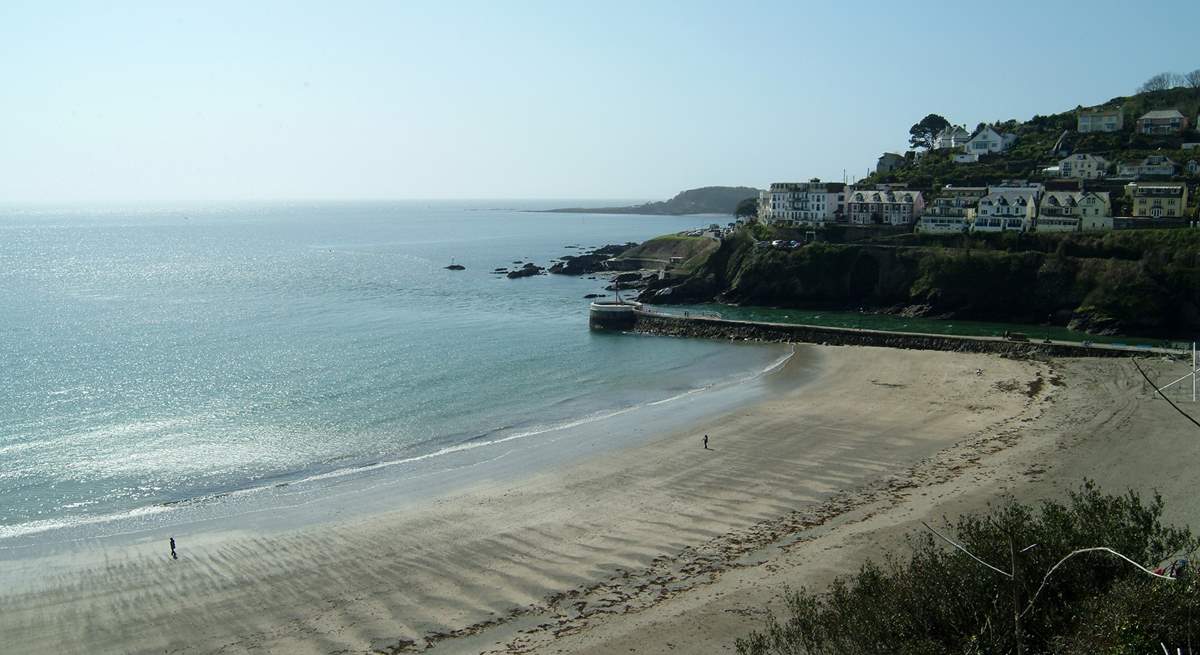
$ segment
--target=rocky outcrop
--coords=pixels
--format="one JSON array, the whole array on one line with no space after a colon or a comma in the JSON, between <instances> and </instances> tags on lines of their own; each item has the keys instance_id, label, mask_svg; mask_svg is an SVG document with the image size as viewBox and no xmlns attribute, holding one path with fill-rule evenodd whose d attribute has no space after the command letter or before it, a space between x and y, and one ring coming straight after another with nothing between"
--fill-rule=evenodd
<instances>
[{"instance_id":1,"label":"rocky outcrop","mask_svg":"<svg viewBox=\"0 0 1200 655\"><path fill-rule=\"evenodd\" d=\"M568 275L583 275L608 270L607 261L638 244L631 242L624 244L609 244L580 255L565 255L561 257L561 261L552 265L549 269L549 273Z\"/></svg>"},{"instance_id":2,"label":"rocky outcrop","mask_svg":"<svg viewBox=\"0 0 1200 655\"><path fill-rule=\"evenodd\" d=\"M506 275L507 278L512 279L528 277L539 275L545 273L545 268L536 265L532 263L526 263L522 268L509 271Z\"/></svg>"},{"instance_id":3,"label":"rocky outcrop","mask_svg":"<svg viewBox=\"0 0 1200 655\"><path fill-rule=\"evenodd\" d=\"M858 309L945 318L1066 326L1096 334L1179 336L1200 331L1200 236L1173 229L1174 234L1161 236L1109 234L1106 241L1065 240L1055 251L817 243L793 250L760 248L746 235L725 240L706 262L689 275L649 283L638 299L649 304L688 304L714 302L761 306Z\"/></svg>"}]
</instances>

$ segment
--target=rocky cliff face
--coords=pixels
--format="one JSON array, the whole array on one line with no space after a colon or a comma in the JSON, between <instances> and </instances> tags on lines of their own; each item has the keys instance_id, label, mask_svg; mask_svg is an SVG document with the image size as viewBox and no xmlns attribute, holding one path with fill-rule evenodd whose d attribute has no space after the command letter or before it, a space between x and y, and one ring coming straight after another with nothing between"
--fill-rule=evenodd
<instances>
[{"instance_id":1,"label":"rocky cliff face","mask_svg":"<svg viewBox=\"0 0 1200 655\"><path fill-rule=\"evenodd\" d=\"M893 247L878 245L816 244L793 250L760 248L746 235L726 240L704 265L685 278L653 283L639 298L648 303L676 304L712 301L762 306L863 308L951 318L1064 325L1094 333L1188 337L1200 328L1200 271L1195 253L1153 246L1122 252L1126 257L1077 256L1054 252L989 250L929 247Z\"/></svg>"}]
</instances>

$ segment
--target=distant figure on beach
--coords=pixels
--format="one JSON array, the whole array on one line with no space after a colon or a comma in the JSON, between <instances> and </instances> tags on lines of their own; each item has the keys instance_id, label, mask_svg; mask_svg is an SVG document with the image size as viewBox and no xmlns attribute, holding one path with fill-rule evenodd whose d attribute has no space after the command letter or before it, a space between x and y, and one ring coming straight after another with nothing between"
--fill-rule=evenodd
<instances>
[{"instance_id":1,"label":"distant figure on beach","mask_svg":"<svg viewBox=\"0 0 1200 655\"><path fill-rule=\"evenodd\" d=\"M709 448L708 444L709 442L709 438L707 434L705 434L703 438L703 445L704 449L708 450Z\"/></svg>"},{"instance_id":2,"label":"distant figure on beach","mask_svg":"<svg viewBox=\"0 0 1200 655\"><path fill-rule=\"evenodd\" d=\"M174 537L170 537L169 542L170 550L172 559L176 560L178 559L176 551L176 543Z\"/></svg>"}]
</instances>

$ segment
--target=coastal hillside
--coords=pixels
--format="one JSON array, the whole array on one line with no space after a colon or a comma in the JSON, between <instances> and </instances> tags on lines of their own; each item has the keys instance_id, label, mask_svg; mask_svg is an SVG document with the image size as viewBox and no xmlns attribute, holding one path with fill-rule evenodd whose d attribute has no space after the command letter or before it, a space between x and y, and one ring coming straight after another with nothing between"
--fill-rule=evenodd
<instances>
[{"instance_id":1,"label":"coastal hillside","mask_svg":"<svg viewBox=\"0 0 1200 655\"><path fill-rule=\"evenodd\" d=\"M719 248L721 241L710 236L691 236L681 234L662 236L649 240L622 253L613 262L622 268L631 265L640 268L664 268L675 261L674 271L688 272L695 270L705 262L709 256Z\"/></svg>"},{"instance_id":2,"label":"coastal hillside","mask_svg":"<svg viewBox=\"0 0 1200 655\"><path fill-rule=\"evenodd\" d=\"M640 300L664 305L715 302L766 306L859 309L946 318L1052 324L1092 333L1182 337L1200 329L1200 234L1182 230L1152 230L1050 238L1031 235L962 236L957 242L913 237L889 243L840 244L818 243L795 249L766 248L745 229L728 239L695 272L651 284Z\"/></svg>"},{"instance_id":3,"label":"coastal hillside","mask_svg":"<svg viewBox=\"0 0 1200 655\"><path fill-rule=\"evenodd\" d=\"M1165 155L1181 166L1191 159L1200 158L1196 150L1183 150L1183 143L1198 140L1194 132L1181 135L1141 135L1131 128L1139 117L1152 110L1177 109L1192 121L1200 110L1200 88L1180 87L1113 98L1089 109L1121 109L1127 129L1116 132L1077 133L1077 108L1053 114L1035 116L1026 121L1008 120L992 123L997 130L1016 135L1016 141L1004 152L982 155L978 162L956 163L953 158L957 150L932 150L917 156L910 154L903 165L891 171L873 174L861 180L861 184L897 183L935 195L943 185L982 186L1007 178L1042 180L1044 168L1055 163L1068 153L1084 153L1100 155L1112 163L1137 161L1151 154Z\"/></svg>"},{"instance_id":4,"label":"coastal hillside","mask_svg":"<svg viewBox=\"0 0 1200 655\"><path fill-rule=\"evenodd\" d=\"M711 186L682 191L669 200L622 207L604 207L592 208L582 207L560 208L545 211L552 213L591 213L669 215L706 214L734 214L739 203L749 198L757 198L759 190L752 187Z\"/></svg>"}]
</instances>

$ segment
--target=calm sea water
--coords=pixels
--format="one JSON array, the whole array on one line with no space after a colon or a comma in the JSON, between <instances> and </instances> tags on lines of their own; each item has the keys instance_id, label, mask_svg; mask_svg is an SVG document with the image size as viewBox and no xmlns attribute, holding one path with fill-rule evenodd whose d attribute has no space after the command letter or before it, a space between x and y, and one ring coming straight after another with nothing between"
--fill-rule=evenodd
<instances>
[{"instance_id":1,"label":"calm sea water","mask_svg":"<svg viewBox=\"0 0 1200 655\"><path fill-rule=\"evenodd\" d=\"M712 222L710 217L683 218L541 214L440 204L359 203L129 211L64 211L0 209L0 540L85 524L97 525L187 500L321 476L398 458L430 456L665 399L767 366L778 351L737 348L699 340L672 340L590 333L583 294L600 291L603 281L551 276L509 280L488 272L517 260L540 262L576 251L563 248L643 239ZM446 271L452 258L468 270Z\"/></svg>"}]
</instances>

